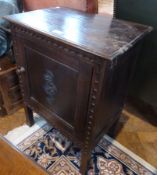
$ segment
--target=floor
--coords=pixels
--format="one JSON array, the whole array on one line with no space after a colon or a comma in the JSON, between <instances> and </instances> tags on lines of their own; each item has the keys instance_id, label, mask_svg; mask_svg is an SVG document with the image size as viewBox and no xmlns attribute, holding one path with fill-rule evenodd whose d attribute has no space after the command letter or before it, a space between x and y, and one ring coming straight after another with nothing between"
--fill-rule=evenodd
<instances>
[{"instance_id":1,"label":"floor","mask_svg":"<svg viewBox=\"0 0 157 175\"><path fill-rule=\"evenodd\" d=\"M115 139L130 150L148 162L152 165L157 168L157 120L155 116L154 117L154 122L151 121L151 123L141 114L133 107L131 105L127 105L123 111L121 118L118 125L117 132L118 133Z\"/></svg>"},{"instance_id":2,"label":"floor","mask_svg":"<svg viewBox=\"0 0 157 175\"><path fill-rule=\"evenodd\" d=\"M3 117L0 117L0 132L3 136L4 135L9 131L15 128L24 124L26 120L25 119L24 111L25 110L21 109L19 110L14 114Z\"/></svg>"},{"instance_id":3,"label":"floor","mask_svg":"<svg viewBox=\"0 0 157 175\"><path fill-rule=\"evenodd\" d=\"M29 159L18 151L17 151L15 147L13 147L11 148L10 144L8 144L0 135L0 174L3 175L47 175L47 173L40 167L37 164L33 163L33 161Z\"/></svg>"},{"instance_id":4,"label":"floor","mask_svg":"<svg viewBox=\"0 0 157 175\"><path fill-rule=\"evenodd\" d=\"M130 105L127 105L123 111L121 118L117 126L117 134L115 137L116 140L133 152L148 162L152 165L157 168L157 146L156 148L157 142L157 122L155 122L154 121L154 125L148 122L135 108ZM17 127L25 123L25 119L24 110L22 109L18 111L13 115L8 116L1 118L0 119L0 133L5 134L9 131L16 127Z\"/></svg>"}]
</instances>

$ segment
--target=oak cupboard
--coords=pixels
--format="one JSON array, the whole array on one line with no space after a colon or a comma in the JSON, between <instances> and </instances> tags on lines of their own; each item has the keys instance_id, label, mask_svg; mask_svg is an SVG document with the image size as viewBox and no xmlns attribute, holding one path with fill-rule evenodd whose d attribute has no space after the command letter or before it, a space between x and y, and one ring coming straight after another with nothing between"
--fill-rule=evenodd
<instances>
[{"instance_id":1,"label":"oak cupboard","mask_svg":"<svg viewBox=\"0 0 157 175\"><path fill-rule=\"evenodd\" d=\"M102 16L90 14L66 8L49 8L5 17L10 21L18 69L22 92L24 99L26 115L28 123L33 125L33 119L32 110L43 116L47 121L51 123L76 144L81 150L81 166L80 171L85 174L88 159L89 160L91 151L101 138L118 119L122 110L130 78L132 74L136 59L142 40L152 29L151 27L115 19L109 16Z\"/></svg>"}]
</instances>

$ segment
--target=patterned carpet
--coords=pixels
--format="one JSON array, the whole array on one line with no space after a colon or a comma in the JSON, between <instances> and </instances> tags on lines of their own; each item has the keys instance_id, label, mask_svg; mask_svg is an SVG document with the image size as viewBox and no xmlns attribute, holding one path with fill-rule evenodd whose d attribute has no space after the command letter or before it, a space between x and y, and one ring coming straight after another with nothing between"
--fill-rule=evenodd
<instances>
[{"instance_id":1,"label":"patterned carpet","mask_svg":"<svg viewBox=\"0 0 157 175\"><path fill-rule=\"evenodd\" d=\"M17 148L33 159L40 165L45 168L46 171L53 175L80 175L79 171L80 163L80 150L51 126L46 123L34 132L15 146L19 147ZM140 162L138 161L136 155L135 158L133 153L129 152L118 143L107 136L104 136L97 146L93 151L91 156L90 165L88 168L87 173L89 175L153 175L157 174L157 172L153 172L153 170L149 168L149 165L144 161L139 158Z\"/></svg>"}]
</instances>

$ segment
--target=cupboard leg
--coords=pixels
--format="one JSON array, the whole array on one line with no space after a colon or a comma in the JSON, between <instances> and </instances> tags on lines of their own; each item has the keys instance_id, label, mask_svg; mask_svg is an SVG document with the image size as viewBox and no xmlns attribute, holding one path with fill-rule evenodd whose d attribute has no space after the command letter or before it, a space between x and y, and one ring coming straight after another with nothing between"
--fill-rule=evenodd
<instances>
[{"instance_id":1,"label":"cupboard leg","mask_svg":"<svg viewBox=\"0 0 157 175\"><path fill-rule=\"evenodd\" d=\"M91 153L90 155L91 152L90 151L86 151L82 150L81 153L81 160L80 171L81 175L86 175L87 173L88 163L90 159Z\"/></svg>"},{"instance_id":2,"label":"cupboard leg","mask_svg":"<svg viewBox=\"0 0 157 175\"><path fill-rule=\"evenodd\" d=\"M113 138L115 138L118 132L119 125L119 121L120 117L118 118L117 119L111 127L108 132L108 135Z\"/></svg>"},{"instance_id":3,"label":"cupboard leg","mask_svg":"<svg viewBox=\"0 0 157 175\"><path fill-rule=\"evenodd\" d=\"M26 119L26 123L30 126L32 126L34 123L33 112L31 108L30 110L30 108L26 106L24 107L25 111Z\"/></svg>"}]
</instances>

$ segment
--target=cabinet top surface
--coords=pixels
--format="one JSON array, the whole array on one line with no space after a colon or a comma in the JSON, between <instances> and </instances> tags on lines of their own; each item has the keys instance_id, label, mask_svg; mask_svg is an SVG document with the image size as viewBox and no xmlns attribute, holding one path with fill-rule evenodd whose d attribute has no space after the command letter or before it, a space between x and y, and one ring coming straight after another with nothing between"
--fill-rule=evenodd
<instances>
[{"instance_id":1,"label":"cabinet top surface","mask_svg":"<svg viewBox=\"0 0 157 175\"><path fill-rule=\"evenodd\" d=\"M103 15L89 14L79 11L66 8L57 7L53 8L38 10L4 17L12 23L18 24L22 26L48 36L49 37L60 41L85 51L101 57L107 59L111 60L127 51L131 47L139 40L144 37L145 34L151 32L152 28L147 26L135 23L114 19L108 15Z\"/></svg>"}]
</instances>

